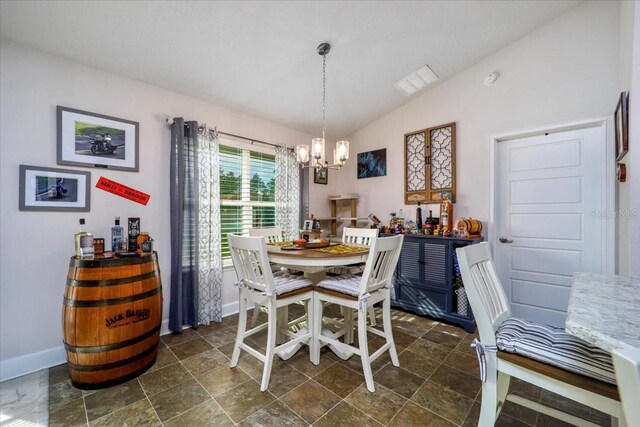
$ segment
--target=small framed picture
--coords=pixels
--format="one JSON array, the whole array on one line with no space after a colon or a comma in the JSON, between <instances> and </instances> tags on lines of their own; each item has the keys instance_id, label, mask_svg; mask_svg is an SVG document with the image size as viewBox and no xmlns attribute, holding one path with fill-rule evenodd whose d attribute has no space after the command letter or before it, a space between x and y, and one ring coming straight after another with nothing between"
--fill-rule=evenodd
<instances>
[{"instance_id":1,"label":"small framed picture","mask_svg":"<svg viewBox=\"0 0 640 427\"><path fill-rule=\"evenodd\" d=\"M303 230L312 230L313 225L313 221L311 220L305 220L303 226Z\"/></svg>"},{"instance_id":2,"label":"small framed picture","mask_svg":"<svg viewBox=\"0 0 640 427\"><path fill-rule=\"evenodd\" d=\"M104 168L137 172L139 168L138 149L139 122L58 106L57 111L57 164L89 167Z\"/></svg>"},{"instance_id":3,"label":"small framed picture","mask_svg":"<svg viewBox=\"0 0 640 427\"><path fill-rule=\"evenodd\" d=\"M328 181L328 169L323 167L324 168L318 168L314 169L314 183L318 184L322 184L326 185Z\"/></svg>"},{"instance_id":4,"label":"small framed picture","mask_svg":"<svg viewBox=\"0 0 640 427\"><path fill-rule=\"evenodd\" d=\"M88 212L90 208L90 172L77 171L62 169L20 165L19 170L19 211L61 211Z\"/></svg>"},{"instance_id":5,"label":"small framed picture","mask_svg":"<svg viewBox=\"0 0 640 427\"><path fill-rule=\"evenodd\" d=\"M628 92L621 92L619 100L614 114L615 128L616 160L619 161L625 156L628 150Z\"/></svg>"}]
</instances>

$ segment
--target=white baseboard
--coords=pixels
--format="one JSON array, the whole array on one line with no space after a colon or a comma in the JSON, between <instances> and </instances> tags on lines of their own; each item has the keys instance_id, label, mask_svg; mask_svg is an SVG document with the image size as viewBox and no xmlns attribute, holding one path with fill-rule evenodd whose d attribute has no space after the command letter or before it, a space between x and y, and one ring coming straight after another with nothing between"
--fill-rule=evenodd
<instances>
[{"instance_id":1,"label":"white baseboard","mask_svg":"<svg viewBox=\"0 0 640 427\"><path fill-rule=\"evenodd\" d=\"M13 358L8 360L0 361L0 382L15 378L24 375L43 369L66 363L66 356L63 345L54 348ZM223 317L238 313L238 301L233 302L223 305L222 309ZM169 319L164 319L161 324L160 334L165 335L171 333L168 327Z\"/></svg>"},{"instance_id":2,"label":"white baseboard","mask_svg":"<svg viewBox=\"0 0 640 427\"><path fill-rule=\"evenodd\" d=\"M63 345L54 348L13 358L11 359L0 361L0 382L4 381L44 369L66 363L66 356Z\"/></svg>"}]
</instances>

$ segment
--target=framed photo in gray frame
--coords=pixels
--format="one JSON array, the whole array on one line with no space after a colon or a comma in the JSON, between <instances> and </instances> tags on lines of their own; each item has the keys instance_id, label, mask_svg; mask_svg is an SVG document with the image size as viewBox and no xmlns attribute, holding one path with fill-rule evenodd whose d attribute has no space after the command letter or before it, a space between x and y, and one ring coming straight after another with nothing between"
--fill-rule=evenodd
<instances>
[{"instance_id":1,"label":"framed photo in gray frame","mask_svg":"<svg viewBox=\"0 0 640 427\"><path fill-rule=\"evenodd\" d=\"M90 208L90 194L91 176L90 172L53 168L24 165L19 166L19 211L55 211L88 212Z\"/></svg>"},{"instance_id":2,"label":"framed photo in gray frame","mask_svg":"<svg viewBox=\"0 0 640 427\"><path fill-rule=\"evenodd\" d=\"M65 107L57 106L57 164L138 172L139 168L139 149L138 145L139 133L139 123L133 121Z\"/></svg>"}]
</instances>

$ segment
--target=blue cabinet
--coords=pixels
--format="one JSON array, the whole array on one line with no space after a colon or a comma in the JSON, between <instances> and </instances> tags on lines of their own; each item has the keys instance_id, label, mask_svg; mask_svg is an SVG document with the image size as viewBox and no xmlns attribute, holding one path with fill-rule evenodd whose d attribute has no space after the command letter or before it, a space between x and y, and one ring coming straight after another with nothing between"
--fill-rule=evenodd
<instances>
[{"instance_id":1,"label":"blue cabinet","mask_svg":"<svg viewBox=\"0 0 640 427\"><path fill-rule=\"evenodd\" d=\"M453 266L453 253L456 248L479 242L483 239L446 238L420 235L406 235L404 240L401 254L395 274L395 297L391 302L393 307L411 311L416 313L446 320L464 327L466 331L471 332L475 329L475 322L473 316L469 308L467 315L457 314L457 297L453 288L454 277Z\"/></svg>"}]
</instances>

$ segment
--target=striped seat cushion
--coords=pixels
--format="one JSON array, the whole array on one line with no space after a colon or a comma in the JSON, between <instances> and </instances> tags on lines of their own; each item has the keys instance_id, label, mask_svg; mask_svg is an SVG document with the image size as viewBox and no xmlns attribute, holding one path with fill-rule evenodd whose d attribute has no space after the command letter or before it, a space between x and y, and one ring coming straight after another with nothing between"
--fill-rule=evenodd
<instances>
[{"instance_id":1,"label":"striped seat cushion","mask_svg":"<svg viewBox=\"0 0 640 427\"><path fill-rule=\"evenodd\" d=\"M612 364L611 354L603 350L593 346L561 329L516 318L510 318L501 324L496 333L496 343L499 350L517 354L579 374L612 384L616 384L614 370Z\"/></svg>"},{"instance_id":2,"label":"striped seat cushion","mask_svg":"<svg viewBox=\"0 0 640 427\"><path fill-rule=\"evenodd\" d=\"M360 294L359 288L362 277L347 274L333 277L329 277L323 280L316 285L318 287L327 289L353 296L358 297Z\"/></svg>"},{"instance_id":3,"label":"striped seat cushion","mask_svg":"<svg viewBox=\"0 0 640 427\"><path fill-rule=\"evenodd\" d=\"M274 275L275 287L275 295L282 295L282 294L313 285L313 282L301 276L293 275L286 271L282 271Z\"/></svg>"}]
</instances>

